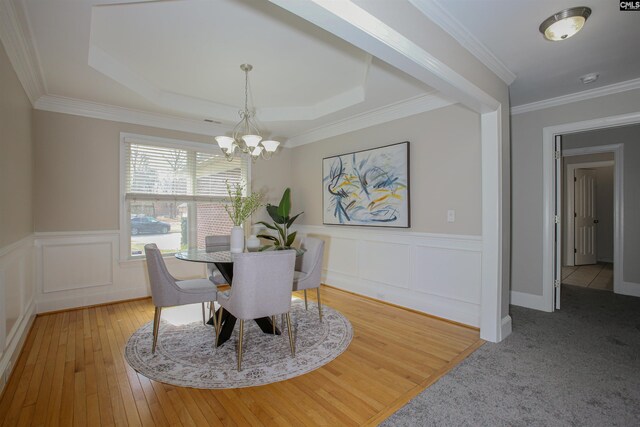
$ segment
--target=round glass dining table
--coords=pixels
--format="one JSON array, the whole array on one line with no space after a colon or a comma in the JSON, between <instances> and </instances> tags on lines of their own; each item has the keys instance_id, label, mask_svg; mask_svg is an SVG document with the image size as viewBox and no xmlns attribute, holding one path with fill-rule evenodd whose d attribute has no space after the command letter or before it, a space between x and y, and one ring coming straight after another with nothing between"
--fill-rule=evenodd
<instances>
[{"instance_id":1,"label":"round glass dining table","mask_svg":"<svg viewBox=\"0 0 640 427\"><path fill-rule=\"evenodd\" d=\"M175 257L180 260L205 263L213 263L218 269L230 286L232 286L233 272L233 260L236 254L223 250L190 249L176 253ZM222 324L218 338L218 346L227 341L231 337L237 318L226 310L223 313ZM280 335L280 330L275 328L269 317L265 317L254 320L264 333ZM210 319L207 323L213 325L213 319Z\"/></svg>"}]
</instances>

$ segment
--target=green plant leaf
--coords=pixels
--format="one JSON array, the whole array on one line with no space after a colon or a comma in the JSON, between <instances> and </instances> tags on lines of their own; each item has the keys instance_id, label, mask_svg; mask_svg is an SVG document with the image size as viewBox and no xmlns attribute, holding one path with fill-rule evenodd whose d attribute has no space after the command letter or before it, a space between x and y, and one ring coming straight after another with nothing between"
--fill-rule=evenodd
<instances>
[{"instance_id":1,"label":"green plant leaf","mask_svg":"<svg viewBox=\"0 0 640 427\"><path fill-rule=\"evenodd\" d=\"M275 226L271 224L269 224L263 221L258 221L260 222L256 222L256 224L261 224L268 228L273 230L277 230Z\"/></svg>"},{"instance_id":2,"label":"green plant leaf","mask_svg":"<svg viewBox=\"0 0 640 427\"><path fill-rule=\"evenodd\" d=\"M281 216L278 210L278 206L273 205L269 204L270 205L267 205L266 209L268 213L275 223L282 224L284 224L286 221L285 217Z\"/></svg>"},{"instance_id":3,"label":"green plant leaf","mask_svg":"<svg viewBox=\"0 0 640 427\"><path fill-rule=\"evenodd\" d=\"M297 232L292 232L294 233L290 234L286 242L286 245L284 246L290 247L293 243L295 240L295 239Z\"/></svg>"},{"instance_id":4,"label":"green plant leaf","mask_svg":"<svg viewBox=\"0 0 640 427\"><path fill-rule=\"evenodd\" d=\"M298 214L291 218L287 221L287 227L290 227L297 218L298 217L305 212L302 212Z\"/></svg>"},{"instance_id":5,"label":"green plant leaf","mask_svg":"<svg viewBox=\"0 0 640 427\"><path fill-rule=\"evenodd\" d=\"M290 188L287 188L284 192L276 212L284 219L285 219L282 223L286 221L289 215L291 207L290 196Z\"/></svg>"},{"instance_id":6,"label":"green plant leaf","mask_svg":"<svg viewBox=\"0 0 640 427\"><path fill-rule=\"evenodd\" d=\"M279 242L279 240L275 237L271 235L260 234L255 237L262 238L276 242Z\"/></svg>"}]
</instances>

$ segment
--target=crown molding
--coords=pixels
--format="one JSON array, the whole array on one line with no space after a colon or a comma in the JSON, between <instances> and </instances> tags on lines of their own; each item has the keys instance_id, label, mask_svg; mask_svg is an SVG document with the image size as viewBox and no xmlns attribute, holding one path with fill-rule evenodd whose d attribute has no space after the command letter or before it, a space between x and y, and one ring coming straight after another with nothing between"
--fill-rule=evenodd
<instances>
[{"instance_id":1,"label":"crown molding","mask_svg":"<svg viewBox=\"0 0 640 427\"><path fill-rule=\"evenodd\" d=\"M406 117L445 107L455 103L435 94L431 93L407 100L395 103L316 128L288 139L286 146L291 148L311 143L328 138Z\"/></svg>"},{"instance_id":2,"label":"crown molding","mask_svg":"<svg viewBox=\"0 0 640 427\"><path fill-rule=\"evenodd\" d=\"M10 61L31 103L34 104L40 97L46 93L46 86L42 75L38 57L30 36L30 32L26 33L21 25L17 10L11 0L0 0L0 39L5 48Z\"/></svg>"},{"instance_id":3,"label":"crown molding","mask_svg":"<svg viewBox=\"0 0 640 427\"><path fill-rule=\"evenodd\" d=\"M35 109L112 121L134 124L210 136L219 135L228 132L230 128L198 120L156 113L152 113L82 100L51 95L47 95L38 99L34 105Z\"/></svg>"},{"instance_id":4,"label":"crown molding","mask_svg":"<svg viewBox=\"0 0 640 427\"><path fill-rule=\"evenodd\" d=\"M516 75L510 70L483 44L474 36L456 19L446 11L438 1L434 0L409 0L417 9L451 36L509 86L515 80Z\"/></svg>"},{"instance_id":5,"label":"crown molding","mask_svg":"<svg viewBox=\"0 0 640 427\"><path fill-rule=\"evenodd\" d=\"M638 89L640 89L640 78L639 78L592 89L583 91L567 95L560 96L517 106L511 108L511 115L515 115L529 112L567 104L599 97L628 91Z\"/></svg>"},{"instance_id":6,"label":"crown molding","mask_svg":"<svg viewBox=\"0 0 640 427\"><path fill-rule=\"evenodd\" d=\"M111 121L133 124L210 136L214 136L228 132L229 128L192 119L156 113L152 113L82 100L51 95L44 95L34 103L34 109ZM283 144L283 148L291 148L302 145L398 119L452 105L452 102L434 94L430 93L353 116L303 133L289 139Z\"/></svg>"}]
</instances>

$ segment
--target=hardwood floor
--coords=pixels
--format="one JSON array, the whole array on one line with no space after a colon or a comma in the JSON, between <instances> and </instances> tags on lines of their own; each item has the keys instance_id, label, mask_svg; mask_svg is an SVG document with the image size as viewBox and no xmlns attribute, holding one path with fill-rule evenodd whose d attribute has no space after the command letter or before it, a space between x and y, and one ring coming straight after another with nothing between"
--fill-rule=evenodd
<instances>
[{"instance_id":1,"label":"hardwood floor","mask_svg":"<svg viewBox=\"0 0 640 427\"><path fill-rule=\"evenodd\" d=\"M352 322L355 336L347 351L325 366L310 373L287 381L251 388L220 390L205 390L176 387L152 381L134 371L124 359L123 349L128 338L137 328L153 319L153 306L150 299L139 300L38 316L29 334L23 351L0 400L0 422L2 426L27 425L93 426L124 425L195 426L240 425L307 425L376 425L482 345L478 331L324 286L322 290L323 303L338 309Z\"/></svg>"}]
</instances>

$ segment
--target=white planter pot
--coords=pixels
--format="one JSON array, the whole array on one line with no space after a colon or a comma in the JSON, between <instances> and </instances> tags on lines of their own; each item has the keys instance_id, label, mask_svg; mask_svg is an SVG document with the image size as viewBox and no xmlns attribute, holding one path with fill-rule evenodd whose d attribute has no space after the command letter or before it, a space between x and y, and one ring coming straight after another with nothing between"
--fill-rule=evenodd
<instances>
[{"instance_id":1,"label":"white planter pot","mask_svg":"<svg viewBox=\"0 0 640 427\"><path fill-rule=\"evenodd\" d=\"M254 252L259 250L261 243L259 238L254 234L253 234L248 237L246 244L248 252Z\"/></svg>"},{"instance_id":2,"label":"white planter pot","mask_svg":"<svg viewBox=\"0 0 640 427\"><path fill-rule=\"evenodd\" d=\"M230 252L235 253L242 253L244 250L244 231L242 226L235 226L231 229L230 242Z\"/></svg>"}]
</instances>

